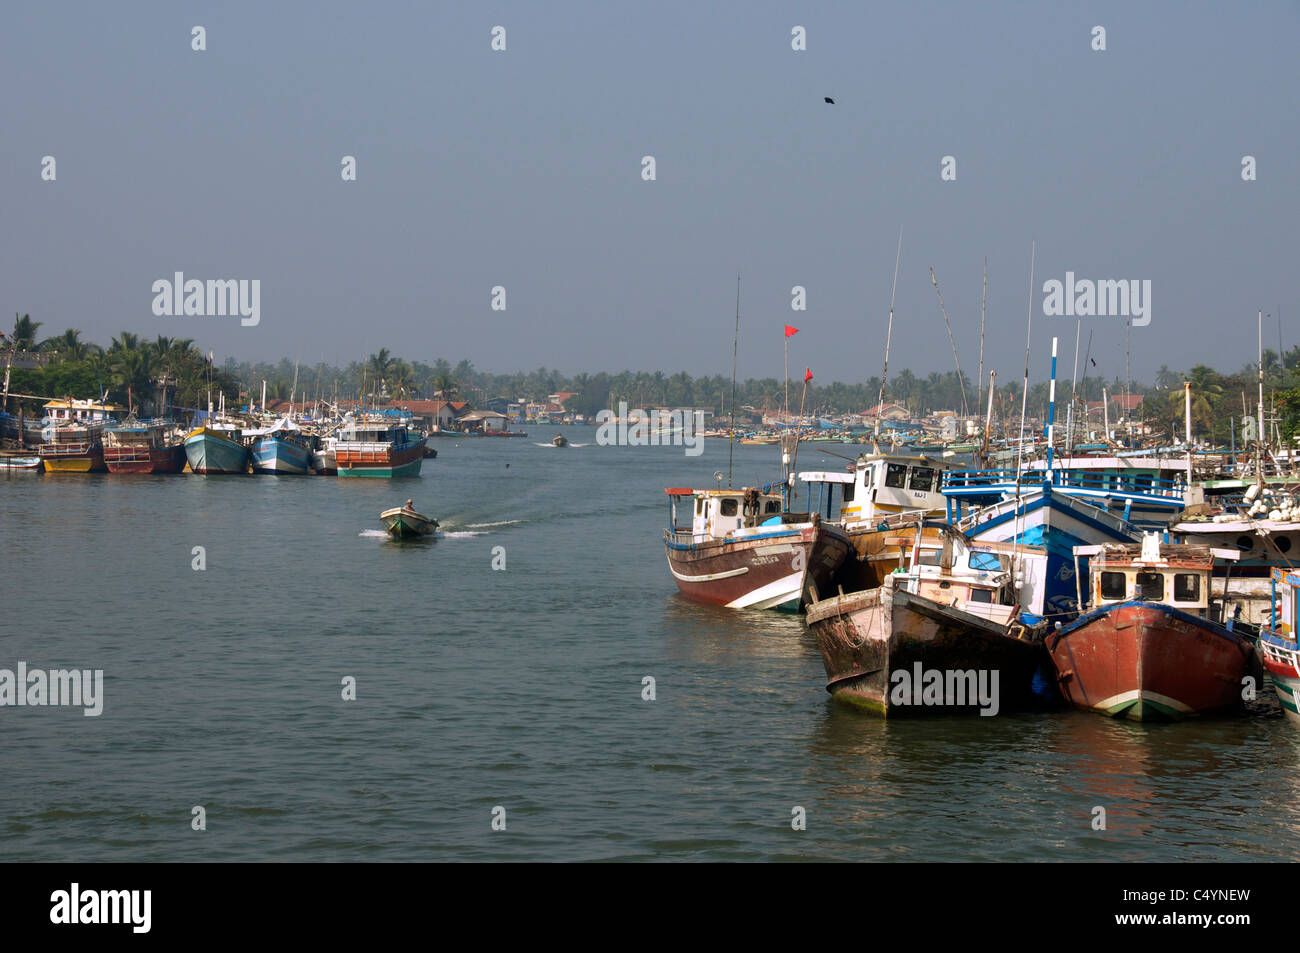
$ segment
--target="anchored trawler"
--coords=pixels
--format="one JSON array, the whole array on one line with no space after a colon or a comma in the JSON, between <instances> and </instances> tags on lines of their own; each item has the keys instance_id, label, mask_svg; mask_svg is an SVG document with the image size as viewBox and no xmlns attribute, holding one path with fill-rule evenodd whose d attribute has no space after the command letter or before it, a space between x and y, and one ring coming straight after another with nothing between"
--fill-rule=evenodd
<instances>
[{"instance_id":1,"label":"anchored trawler","mask_svg":"<svg viewBox=\"0 0 1300 953\"><path fill-rule=\"evenodd\" d=\"M1211 583L1214 559L1236 560L1237 552L1189 544L1162 544L1158 533L1149 533L1136 545L1114 544L1075 548L1077 556L1092 558L1091 609L1070 624L1047 635L1047 644L1063 696L1077 707L1135 720L1174 719L1193 714L1239 708L1245 698L1248 678L1257 688L1262 678L1261 662L1250 639L1213 619Z\"/></svg>"},{"instance_id":2,"label":"anchored trawler","mask_svg":"<svg viewBox=\"0 0 1300 953\"><path fill-rule=\"evenodd\" d=\"M667 488L670 501L670 525L664 536L668 565L680 591L688 598L732 608L782 609L794 612L827 588L832 576L849 552L849 541L836 529L825 524L817 515L784 513L783 496L767 488L715 489ZM689 510L690 524L678 526L679 505Z\"/></svg>"},{"instance_id":3,"label":"anchored trawler","mask_svg":"<svg viewBox=\"0 0 1300 953\"><path fill-rule=\"evenodd\" d=\"M976 544L951 529L937 526L938 538L923 535L923 522L917 518L911 528L897 528L885 543L897 547L897 567L877 588L827 598L808 606L807 620L817 638L827 677L826 688L834 699L884 716L910 714L980 710L988 714L1024 707L1036 701L1035 679L1046 660L1041 637L1046 624L1026 625L1021 619L1040 617L1045 590L1046 552L1038 547L999 543ZM994 693L975 691L980 684Z\"/></svg>"}]
</instances>

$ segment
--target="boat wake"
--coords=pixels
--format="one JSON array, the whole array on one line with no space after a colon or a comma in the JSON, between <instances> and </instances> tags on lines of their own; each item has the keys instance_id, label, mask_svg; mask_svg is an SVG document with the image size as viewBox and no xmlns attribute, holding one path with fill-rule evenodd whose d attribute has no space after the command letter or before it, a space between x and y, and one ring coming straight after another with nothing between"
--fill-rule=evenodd
<instances>
[{"instance_id":1,"label":"boat wake","mask_svg":"<svg viewBox=\"0 0 1300 953\"><path fill-rule=\"evenodd\" d=\"M523 523L528 521L521 519L493 522L465 524L468 529L477 529L495 527Z\"/></svg>"},{"instance_id":2,"label":"boat wake","mask_svg":"<svg viewBox=\"0 0 1300 953\"><path fill-rule=\"evenodd\" d=\"M487 535L487 531L477 530L462 530L458 531L452 531L440 532L437 534L439 538L453 539L462 538L470 538L482 535Z\"/></svg>"},{"instance_id":3,"label":"boat wake","mask_svg":"<svg viewBox=\"0 0 1300 953\"><path fill-rule=\"evenodd\" d=\"M539 447L548 448L564 449L573 448L580 448L589 446L589 443L582 443L570 442L562 447L558 447L554 444L550 442L540 443L542 442L535 442L534 445Z\"/></svg>"}]
</instances>

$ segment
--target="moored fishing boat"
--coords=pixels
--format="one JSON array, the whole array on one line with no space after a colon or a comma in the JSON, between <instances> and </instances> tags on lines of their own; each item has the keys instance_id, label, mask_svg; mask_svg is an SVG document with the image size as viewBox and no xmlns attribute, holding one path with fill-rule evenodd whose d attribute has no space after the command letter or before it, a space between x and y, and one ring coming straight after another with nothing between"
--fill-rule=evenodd
<instances>
[{"instance_id":1,"label":"moored fishing boat","mask_svg":"<svg viewBox=\"0 0 1300 953\"><path fill-rule=\"evenodd\" d=\"M1287 719L1293 723L1300 724L1300 642L1297 638L1297 623L1300 619L1300 606L1297 601L1300 590L1300 574L1280 568L1273 568L1270 578L1277 591L1277 599L1269 625L1261 631L1258 644L1263 660L1263 665L1268 674L1276 695Z\"/></svg>"},{"instance_id":2,"label":"moored fishing boat","mask_svg":"<svg viewBox=\"0 0 1300 953\"><path fill-rule=\"evenodd\" d=\"M104 434L103 449L105 464L110 473L180 473L186 463L184 443L173 436L173 422L162 420L141 422L130 418L118 427L107 429Z\"/></svg>"},{"instance_id":3,"label":"moored fishing boat","mask_svg":"<svg viewBox=\"0 0 1300 953\"><path fill-rule=\"evenodd\" d=\"M105 471L102 437L103 426L88 422L46 426L43 431L44 441L37 450L46 470L50 472L74 472L81 473Z\"/></svg>"},{"instance_id":4,"label":"moored fishing boat","mask_svg":"<svg viewBox=\"0 0 1300 953\"><path fill-rule=\"evenodd\" d=\"M1234 709L1241 705L1250 685L1258 686L1263 672L1252 640L1212 619L1211 590L1213 559L1236 559L1236 552L1186 544L1161 544L1158 533L1149 533L1139 545L1119 544L1077 547L1076 554L1092 558L1091 609L1073 622L1048 634L1047 643L1062 694L1076 707L1135 720L1172 720L1193 714Z\"/></svg>"},{"instance_id":5,"label":"moored fishing boat","mask_svg":"<svg viewBox=\"0 0 1300 953\"><path fill-rule=\"evenodd\" d=\"M437 530L439 524L437 520L423 515L413 510L413 499L408 499L404 505L386 510L380 514L380 518L390 535L396 538L407 538L429 536Z\"/></svg>"},{"instance_id":6,"label":"moored fishing boat","mask_svg":"<svg viewBox=\"0 0 1300 953\"><path fill-rule=\"evenodd\" d=\"M266 428L244 432L244 437L247 442L254 473L280 475L306 475L311 467L314 439L305 433L287 417Z\"/></svg>"},{"instance_id":7,"label":"moored fishing boat","mask_svg":"<svg viewBox=\"0 0 1300 953\"><path fill-rule=\"evenodd\" d=\"M42 469L42 459L37 455L7 454L0 454L0 471L16 471L36 471Z\"/></svg>"},{"instance_id":8,"label":"moored fishing boat","mask_svg":"<svg viewBox=\"0 0 1300 953\"><path fill-rule=\"evenodd\" d=\"M376 415L345 423L339 430L335 450L338 476L387 478L419 476L424 455L425 437L412 437L404 418Z\"/></svg>"},{"instance_id":9,"label":"moored fishing boat","mask_svg":"<svg viewBox=\"0 0 1300 953\"><path fill-rule=\"evenodd\" d=\"M214 424L197 427L189 432L184 441L185 452L191 471L201 475L246 474L248 470L249 451L241 439L242 431L232 424Z\"/></svg>"},{"instance_id":10,"label":"moored fishing boat","mask_svg":"<svg viewBox=\"0 0 1300 953\"><path fill-rule=\"evenodd\" d=\"M754 488L719 490L670 488L665 491L670 498L670 524L664 538L669 569L681 593L690 599L733 608L780 609L795 611L828 587L831 577L850 551L848 542L838 530L823 523L817 515L783 513L782 495ZM678 527L678 500L688 500L692 516L690 526Z\"/></svg>"},{"instance_id":11,"label":"moored fishing boat","mask_svg":"<svg viewBox=\"0 0 1300 953\"><path fill-rule=\"evenodd\" d=\"M1041 616L1047 557L1042 548L1001 544L973 544L959 533L943 528L940 539L923 536L918 522L911 539L899 537L900 561L906 565L885 577L881 587L825 599L808 606L807 620L817 639L827 677L826 688L835 700L884 716L979 711L990 715L1031 705L1041 698L1035 686L1046 661L1042 640L1045 623L1026 625L1023 618Z\"/></svg>"}]
</instances>

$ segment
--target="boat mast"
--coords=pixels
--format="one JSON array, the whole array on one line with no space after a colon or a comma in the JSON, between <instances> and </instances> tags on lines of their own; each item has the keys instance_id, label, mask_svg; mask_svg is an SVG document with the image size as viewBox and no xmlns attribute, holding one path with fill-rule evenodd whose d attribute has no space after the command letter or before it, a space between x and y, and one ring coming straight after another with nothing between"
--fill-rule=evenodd
<instances>
[{"instance_id":1,"label":"boat mast","mask_svg":"<svg viewBox=\"0 0 1300 953\"><path fill-rule=\"evenodd\" d=\"M884 355L884 362L878 400L878 407L873 438L873 452L879 452L878 441L880 430L881 417L883 410L883 397L887 381L887 371L893 319L897 277L901 253L901 242L903 229L900 224L900 229L896 254L896 262L891 293L891 299L887 329L887 337Z\"/></svg>"},{"instance_id":2,"label":"boat mast","mask_svg":"<svg viewBox=\"0 0 1300 953\"><path fill-rule=\"evenodd\" d=\"M958 382L961 390L963 419L969 417L969 409L965 390L964 379L961 370L957 350L951 329L951 325L943 301L933 266L930 269L931 278L938 296L940 306L944 317L948 335L953 351L956 368L958 375Z\"/></svg>"},{"instance_id":3,"label":"boat mast","mask_svg":"<svg viewBox=\"0 0 1300 953\"><path fill-rule=\"evenodd\" d=\"M980 347L979 352L979 368L977 376L977 390L976 411L982 402L982 386L984 359L985 320L987 295L987 258L985 256L981 312Z\"/></svg>"},{"instance_id":4,"label":"boat mast","mask_svg":"<svg viewBox=\"0 0 1300 953\"><path fill-rule=\"evenodd\" d=\"M1058 339L1054 336L1052 340L1051 365L1051 371L1049 389L1049 400L1047 430L1047 462L1048 480L1053 482L1052 475L1054 432L1057 351Z\"/></svg>"},{"instance_id":5,"label":"boat mast","mask_svg":"<svg viewBox=\"0 0 1300 953\"><path fill-rule=\"evenodd\" d=\"M740 283L741 277L738 272L737 281L736 308L735 313L735 334L733 340L733 370L731 416L729 447L728 489L732 489L732 467L734 455L734 443L737 369L739 317L740 293Z\"/></svg>"},{"instance_id":6,"label":"boat mast","mask_svg":"<svg viewBox=\"0 0 1300 953\"><path fill-rule=\"evenodd\" d=\"M1262 309L1258 314L1259 329L1258 334L1259 343L1258 362L1258 418L1256 430L1256 470L1261 486L1263 482L1263 455L1264 421L1264 403L1263 399L1264 381L1264 375L1262 361Z\"/></svg>"},{"instance_id":7,"label":"boat mast","mask_svg":"<svg viewBox=\"0 0 1300 953\"><path fill-rule=\"evenodd\" d=\"M1024 449L1024 434L1028 384L1034 291L1034 271L1036 251L1036 242L1031 242L1031 270L1029 288L1029 301L1027 321L1026 355L1022 391L1022 411L1018 436L1016 468L1016 498L1014 538L1017 545L1013 550L1013 572L1018 554L1018 545L1020 534L1020 521L1023 515L1022 510L1021 486Z\"/></svg>"},{"instance_id":8,"label":"boat mast","mask_svg":"<svg viewBox=\"0 0 1300 953\"><path fill-rule=\"evenodd\" d=\"M1076 332L1076 346L1074 354L1074 365L1071 400L1067 412L1067 434L1065 444L1065 454L1068 459L1072 456L1074 422L1073 413L1078 393L1078 355L1081 333L1081 319L1077 319Z\"/></svg>"}]
</instances>

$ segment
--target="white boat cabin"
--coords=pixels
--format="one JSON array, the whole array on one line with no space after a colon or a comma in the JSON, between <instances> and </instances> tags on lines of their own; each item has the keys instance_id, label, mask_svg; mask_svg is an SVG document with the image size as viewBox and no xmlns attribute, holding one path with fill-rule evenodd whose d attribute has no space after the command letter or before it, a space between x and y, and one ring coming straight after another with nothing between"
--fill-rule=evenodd
<instances>
[{"instance_id":1,"label":"white boat cabin","mask_svg":"<svg viewBox=\"0 0 1300 953\"><path fill-rule=\"evenodd\" d=\"M126 414L127 408L98 401L63 399L49 401L42 406L46 418L58 424L66 422L110 422Z\"/></svg>"},{"instance_id":2,"label":"white boat cabin","mask_svg":"<svg viewBox=\"0 0 1300 953\"><path fill-rule=\"evenodd\" d=\"M809 510L821 513L829 520L836 518L833 512L835 489L840 488L839 524L846 529L875 526L882 517L902 512L912 512L941 517L946 511L946 499L941 492L942 475L949 465L929 457L885 454L861 455L849 471L806 471L798 473L798 478L808 484Z\"/></svg>"},{"instance_id":3,"label":"white boat cabin","mask_svg":"<svg viewBox=\"0 0 1300 953\"><path fill-rule=\"evenodd\" d=\"M687 488L669 488L665 490L671 501L670 515L672 532L680 537L688 534L696 541L734 537L750 531L756 532L765 524L772 526L784 523L782 495L753 488L718 490L699 490ZM678 507L690 509L691 522L689 528L678 523L684 515Z\"/></svg>"},{"instance_id":4,"label":"white boat cabin","mask_svg":"<svg viewBox=\"0 0 1300 953\"><path fill-rule=\"evenodd\" d=\"M1183 543L1161 543L1161 533L1146 533L1140 544L1109 544L1075 547L1076 579L1079 579L1078 564L1079 557L1089 557L1090 593L1089 609L1135 601L1164 604L1202 618L1210 618L1213 578L1212 572L1215 559L1236 560L1240 556L1237 551Z\"/></svg>"},{"instance_id":5,"label":"white boat cabin","mask_svg":"<svg viewBox=\"0 0 1300 953\"><path fill-rule=\"evenodd\" d=\"M1034 621L1042 617L1046 590L1047 550L1042 547L1002 543L973 543L959 533L945 532L941 539L921 536L917 533L888 537L885 543L900 546L900 561L905 567L893 572L895 586L939 604L952 607L1000 623L1008 623L1019 613Z\"/></svg>"}]
</instances>

